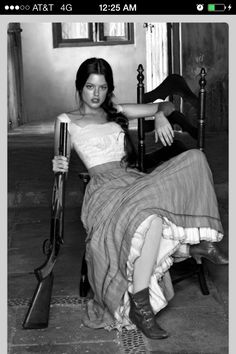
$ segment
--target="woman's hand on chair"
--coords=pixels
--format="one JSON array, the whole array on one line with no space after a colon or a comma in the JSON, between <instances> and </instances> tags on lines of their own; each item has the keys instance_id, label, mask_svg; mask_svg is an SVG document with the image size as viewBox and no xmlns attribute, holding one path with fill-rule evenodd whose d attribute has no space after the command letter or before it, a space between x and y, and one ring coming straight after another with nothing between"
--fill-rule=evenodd
<instances>
[{"instance_id":1,"label":"woman's hand on chair","mask_svg":"<svg viewBox=\"0 0 236 354\"><path fill-rule=\"evenodd\" d=\"M53 161L52 159L53 171L55 173L60 172L67 173L68 171L68 167L69 165L67 157L58 155L59 156L54 156Z\"/></svg>"},{"instance_id":2,"label":"woman's hand on chair","mask_svg":"<svg viewBox=\"0 0 236 354\"><path fill-rule=\"evenodd\" d=\"M173 129L167 118L165 116L163 112L162 111L158 111L155 115L155 142L157 142L159 138L164 146L170 145L173 143L174 133Z\"/></svg>"}]
</instances>

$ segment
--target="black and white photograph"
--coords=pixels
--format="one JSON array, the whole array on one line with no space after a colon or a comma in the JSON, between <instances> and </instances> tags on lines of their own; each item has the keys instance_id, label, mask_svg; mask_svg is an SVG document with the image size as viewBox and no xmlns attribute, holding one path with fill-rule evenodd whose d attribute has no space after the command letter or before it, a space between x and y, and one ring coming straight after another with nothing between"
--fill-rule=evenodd
<instances>
[{"instance_id":1,"label":"black and white photograph","mask_svg":"<svg viewBox=\"0 0 236 354\"><path fill-rule=\"evenodd\" d=\"M75 353L132 354L136 353L183 354L228 354L229 240L228 202L229 196L229 26L224 22L141 22L119 22L119 17L110 22L76 22L72 19L65 22L51 22L45 17L44 21L9 22L7 26L7 85L8 233L7 267L8 279L8 354L41 353L70 354Z\"/></svg>"}]
</instances>

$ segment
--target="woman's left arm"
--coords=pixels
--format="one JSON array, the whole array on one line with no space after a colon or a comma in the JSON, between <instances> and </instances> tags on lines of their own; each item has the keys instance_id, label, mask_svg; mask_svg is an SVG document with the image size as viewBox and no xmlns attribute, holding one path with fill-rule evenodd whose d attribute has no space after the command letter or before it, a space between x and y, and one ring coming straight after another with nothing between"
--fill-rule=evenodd
<instances>
[{"instance_id":1,"label":"woman's left arm","mask_svg":"<svg viewBox=\"0 0 236 354\"><path fill-rule=\"evenodd\" d=\"M129 120L146 117L154 117L156 113L162 111L165 116L168 117L175 109L175 108L172 102L166 101L162 101L164 102L145 104L125 104L117 105L117 107L118 111L124 114Z\"/></svg>"},{"instance_id":2,"label":"woman's left arm","mask_svg":"<svg viewBox=\"0 0 236 354\"><path fill-rule=\"evenodd\" d=\"M167 118L175 109L174 103L167 101L162 102L149 104L127 104L119 105L118 111L119 109L127 118L131 120L131 119L147 117L155 117L155 142L157 142L159 137L164 146L169 145L169 146L173 143L174 133L172 127Z\"/></svg>"}]
</instances>

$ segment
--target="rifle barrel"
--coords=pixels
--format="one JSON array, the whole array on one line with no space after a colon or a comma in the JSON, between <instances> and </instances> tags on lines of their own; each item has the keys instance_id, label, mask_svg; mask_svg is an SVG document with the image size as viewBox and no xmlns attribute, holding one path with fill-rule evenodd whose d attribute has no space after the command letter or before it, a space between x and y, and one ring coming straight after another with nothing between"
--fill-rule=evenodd
<instances>
[{"instance_id":1,"label":"rifle barrel","mask_svg":"<svg viewBox=\"0 0 236 354\"><path fill-rule=\"evenodd\" d=\"M62 122L61 124L60 122L60 131L59 148L59 155L67 157L67 131L68 123L66 123Z\"/></svg>"}]
</instances>

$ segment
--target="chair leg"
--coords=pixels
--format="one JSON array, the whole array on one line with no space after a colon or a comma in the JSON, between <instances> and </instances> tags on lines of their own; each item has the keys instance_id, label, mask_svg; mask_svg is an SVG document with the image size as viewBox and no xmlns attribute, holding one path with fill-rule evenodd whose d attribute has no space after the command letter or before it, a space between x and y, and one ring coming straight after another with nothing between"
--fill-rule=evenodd
<instances>
[{"instance_id":1,"label":"chair leg","mask_svg":"<svg viewBox=\"0 0 236 354\"><path fill-rule=\"evenodd\" d=\"M85 258L85 253L82 260L81 274L80 285L80 297L86 297L90 289L90 285L88 280L87 271L87 264Z\"/></svg>"},{"instance_id":2,"label":"chair leg","mask_svg":"<svg viewBox=\"0 0 236 354\"><path fill-rule=\"evenodd\" d=\"M172 266L172 270L175 272L171 274L173 275L172 281L173 285L174 285L186 279L197 275L201 291L203 295L209 295L209 291L205 275L205 271L204 266L200 259L198 263L194 258L190 258L186 260L178 263L176 263ZM176 276L177 273L177 278Z\"/></svg>"},{"instance_id":3,"label":"chair leg","mask_svg":"<svg viewBox=\"0 0 236 354\"><path fill-rule=\"evenodd\" d=\"M208 286L206 280L204 268L203 264L201 263L202 264L198 264L198 278L201 290L203 295L209 295L209 291Z\"/></svg>"}]
</instances>

